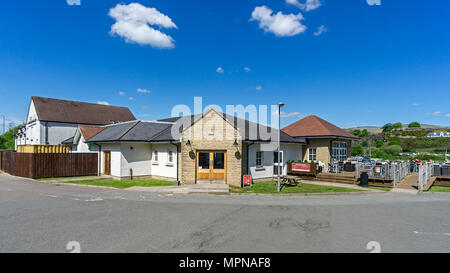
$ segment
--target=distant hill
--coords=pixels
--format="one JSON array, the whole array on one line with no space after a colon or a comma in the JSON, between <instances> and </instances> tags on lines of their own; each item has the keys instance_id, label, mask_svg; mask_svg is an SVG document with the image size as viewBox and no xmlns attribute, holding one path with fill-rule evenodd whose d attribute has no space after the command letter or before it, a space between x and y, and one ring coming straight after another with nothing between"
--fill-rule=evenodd
<instances>
[{"instance_id":1,"label":"distant hill","mask_svg":"<svg viewBox=\"0 0 450 273\"><path fill-rule=\"evenodd\" d=\"M345 129L346 130L363 130L365 129L369 131L367 132L374 134L381 133L382 131L382 130L381 126L356 126L358 127L354 127ZM420 129L425 129L450 130L450 127L442 126L438 125L422 124L421 125ZM408 128L408 124L403 124L404 128Z\"/></svg>"}]
</instances>

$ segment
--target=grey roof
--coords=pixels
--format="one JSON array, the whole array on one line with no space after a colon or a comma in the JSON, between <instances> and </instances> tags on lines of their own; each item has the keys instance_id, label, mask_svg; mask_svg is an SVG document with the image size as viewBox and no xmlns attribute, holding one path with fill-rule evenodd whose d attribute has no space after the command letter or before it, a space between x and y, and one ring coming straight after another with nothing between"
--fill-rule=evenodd
<instances>
[{"instance_id":1,"label":"grey roof","mask_svg":"<svg viewBox=\"0 0 450 273\"><path fill-rule=\"evenodd\" d=\"M74 137L71 137L61 142L61 144L66 145L72 145L74 140Z\"/></svg>"},{"instance_id":2,"label":"grey roof","mask_svg":"<svg viewBox=\"0 0 450 273\"><path fill-rule=\"evenodd\" d=\"M141 142L145 142L149 141L153 136L157 135L166 129L172 126L171 124L167 123L160 123L141 121L133 121L135 122L120 123L112 125L108 125L105 129L93 137L87 142L114 142L118 141Z\"/></svg>"},{"instance_id":3,"label":"grey roof","mask_svg":"<svg viewBox=\"0 0 450 273\"><path fill-rule=\"evenodd\" d=\"M173 125L180 124L190 126L196 121L202 118L205 114L198 114L180 117L175 117L159 120L155 122L142 121L138 121L122 123L112 125L108 125L105 129L87 141L89 142L114 142L118 141L141 142L156 142L177 141L172 134ZM265 141L269 142L270 138L264 136L272 133L276 133L277 129L266 126L233 116L222 114L225 119L237 129L241 134L243 141ZM280 131L280 141L284 143L289 143L306 144L305 138L294 138ZM185 128L181 127L180 132Z\"/></svg>"}]
</instances>

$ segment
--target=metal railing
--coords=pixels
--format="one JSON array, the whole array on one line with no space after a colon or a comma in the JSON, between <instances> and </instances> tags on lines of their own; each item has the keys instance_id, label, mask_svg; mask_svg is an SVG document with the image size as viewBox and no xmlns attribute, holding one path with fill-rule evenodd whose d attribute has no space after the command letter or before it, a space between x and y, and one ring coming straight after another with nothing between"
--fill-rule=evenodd
<instances>
[{"instance_id":1,"label":"metal railing","mask_svg":"<svg viewBox=\"0 0 450 273\"><path fill-rule=\"evenodd\" d=\"M410 162L397 161L399 162L395 162L373 163L375 162L365 163L359 162L356 167L356 172L355 174L357 178L362 172L366 172L370 178L375 178L389 180L393 181L394 186L398 184L402 180L414 170L414 169Z\"/></svg>"},{"instance_id":2,"label":"metal railing","mask_svg":"<svg viewBox=\"0 0 450 273\"><path fill-rule=\"evenodd\" d=\"M433 165L432 176L450 177L450 164L446 164L442 163L440 164L435 164Z\"/></svg>"},{"instance_id":3,"label":"metal railing","mask_svg":"<svg viewBox=\"0 0 450 273\"><path fill-rule=\"evenodd\" d=\"M423 188L426 187L432 176L434 167L434 164L430 162L426 162L419 166L418 185L419 191L423 191Z\"/></svg>"}]
</instances>

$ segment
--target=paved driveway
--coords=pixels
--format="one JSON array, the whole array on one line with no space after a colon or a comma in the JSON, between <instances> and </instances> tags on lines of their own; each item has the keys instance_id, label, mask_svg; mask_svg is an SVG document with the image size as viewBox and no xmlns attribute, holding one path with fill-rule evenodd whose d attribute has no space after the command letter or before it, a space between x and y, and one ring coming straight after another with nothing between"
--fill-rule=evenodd
<instances>
[{"instance_id":1,"label":"paved driveway","mask_svg":"<svg viewBox=\"0 0 450 273\"><path fill-rule=\"evenodd\" d=\"M368 241L379 241L382 252L450 252L450 195L432 194L412 195L389 193L376 194L308 197L220 196L190 195L176 195L101 189L67 185L60 186L0 175L0 252L68 252L66 248L68 241L79 241L82 252L369 252L366 248Z\"/></svg>"}]
</instances>

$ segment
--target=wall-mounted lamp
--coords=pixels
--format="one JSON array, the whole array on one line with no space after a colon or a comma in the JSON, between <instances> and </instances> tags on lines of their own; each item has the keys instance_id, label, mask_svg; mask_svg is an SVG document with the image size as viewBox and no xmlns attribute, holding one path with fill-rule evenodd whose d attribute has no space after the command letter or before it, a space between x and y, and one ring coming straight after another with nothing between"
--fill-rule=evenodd
<instances>
[{"instance_id":1,"label":"wall-mounted lamp","mask_svg":"<svg viewBox=\"0 0 450 273\"><path fill-rule=\"evenodd\" d=\"M237 141L237 140L236 138L233 144L234 147L238 147L239 145Z\"/></svg>"},{"instance_id":2,"label":"wall-mounted lamp","mask_svg":"<svg viewBox=\"0 0 450 273\"><path fill-rule=\"evenodd\" d=\"M191 143L189 139L186 143L186 146L190 147L191 145Z\"/></svg>"}]
</instances>

